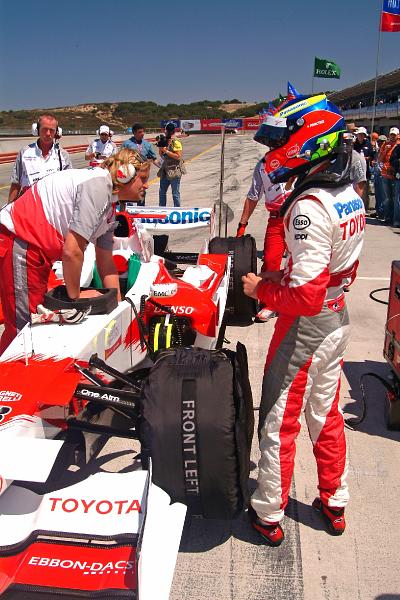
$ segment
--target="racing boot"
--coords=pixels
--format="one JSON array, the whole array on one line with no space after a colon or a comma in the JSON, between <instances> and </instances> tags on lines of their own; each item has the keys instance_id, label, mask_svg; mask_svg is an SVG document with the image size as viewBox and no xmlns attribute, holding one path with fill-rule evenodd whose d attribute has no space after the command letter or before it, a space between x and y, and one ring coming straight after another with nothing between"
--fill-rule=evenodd
<instances>
[{"instance_id":1,"label":"racing boot","mask_svg":"<svg viewBox=\"0 0 400 600\"><path fill-rule=\"evenodd\" d=\"M324 521L327 527L328 531L331 535L336 536L342 535L346 528L346 524L344 514L344 508L335 508L329 507L322 503L321 499L317 497L312 503L312 507L320 514Z\"/></svg>"},{"instance_id":2,"label":"racing boot","mask_svg":"<svg viewBox=\"0 0 400 600\"><path fill-rule=\"evenodd\" d=\"M250 520L252 526L262 537L268 544L274 547L280 546L284 539L284 533L282 528L279 522L269 523L262 521L252 507L250 507L248 512Z\"/></svg>"}]
</instances>

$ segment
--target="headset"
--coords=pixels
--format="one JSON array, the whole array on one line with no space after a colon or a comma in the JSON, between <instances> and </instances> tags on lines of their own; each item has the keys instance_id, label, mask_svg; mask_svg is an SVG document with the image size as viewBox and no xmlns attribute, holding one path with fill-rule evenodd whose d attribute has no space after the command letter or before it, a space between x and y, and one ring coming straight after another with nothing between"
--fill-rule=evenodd
<instances>
[{"instance_id":1,"label":"headset","mask_svg":"<svg viewBox=\"0 0 400 600\"><path fill-rule=\"evenodd\" d=\"M121 164L118 168L116 178L119 183L125 184L129 182L134 178L136 174L136 170L134 166L130 163L122 165Z\"/></svg>"}]
</instances>

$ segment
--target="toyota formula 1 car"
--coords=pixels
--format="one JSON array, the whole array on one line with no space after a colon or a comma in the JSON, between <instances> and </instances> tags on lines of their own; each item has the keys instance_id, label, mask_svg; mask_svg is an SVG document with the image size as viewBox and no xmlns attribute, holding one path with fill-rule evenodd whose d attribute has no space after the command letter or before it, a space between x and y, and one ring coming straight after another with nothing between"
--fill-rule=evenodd
<instances>
[{"instance_id":1,"label":"toyota formula 1 car","mask_svg":"<svg viewBox=\"0 0 400 600\"><path fill-rule=\"evenodd\" d=\"M160 600L168 598L187 507L185 499L199 487L197 458L184 452L194 453L194 396L183 396L182 405L191 408L171 417L182 425L185 490L180 495L169 481L169 470L160 465L169 448L165 422L154 427L150 418L155 368L160 356L170 360L175 351L188 352L195 366L212 356L210 376L201 367L199 376L209 380L210 395L225 375L233 380L240 396L246 387L244 367L241 375L230 376L228 356L213 349L221 346L227 311L234 323L236 294L240 309L245 311L240 291L231 289L235 280L255 266L237 258L234 251L217 254L208 253L207 242L201 254L167 252L165 238L153 237L150 232L198 227L213 228L213 210L204 209L138 209L129 205L118 214L119 227L115 240L114 257L125 293L123 302L117 302L115 290L100 290L100 297L67 303L63 284L50 289L38 311L0 358L0 594L2 598L133 598ZM113 457L102 450L112 436L126 439L129 461L120 472L102 470L102 466ZM83 276L87 283L97 278L93 251L88 248ZM165 388L156 392L156 404L167 402L170 370L166 369ZM162 443L160 453L155 442L142 446L150 429ZM132 458L135 440L141 440L142 460ZM55 265L58 281L62 281L61 265ZM235 395L228 413L240 405ZM255 315L251 306L247 319ZM154 254L157 243L161 254ZM215 498L224 496L217 489ZM236 432L230 441L236 444ZM238 428L233 421L232 433ZM232 477L231 462L227 468Z\"/></svg>"}]
</instances>

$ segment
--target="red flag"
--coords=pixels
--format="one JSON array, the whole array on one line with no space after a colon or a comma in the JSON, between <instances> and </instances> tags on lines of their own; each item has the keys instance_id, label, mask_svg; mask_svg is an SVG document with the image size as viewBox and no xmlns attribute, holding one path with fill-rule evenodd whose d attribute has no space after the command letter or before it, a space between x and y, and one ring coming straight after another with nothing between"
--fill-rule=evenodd
<instances>
[{"instance_id":1,"label":"red flag","mask_svg":"<svg viewBox=\"0 0 400 600\"><path fill-rule=\"evenodd\" d=\"M381 25L380 30L383 32L400 32L400 0L384 0L383 4L383 8L381 16Z\"/></svg>"}]
</instances>

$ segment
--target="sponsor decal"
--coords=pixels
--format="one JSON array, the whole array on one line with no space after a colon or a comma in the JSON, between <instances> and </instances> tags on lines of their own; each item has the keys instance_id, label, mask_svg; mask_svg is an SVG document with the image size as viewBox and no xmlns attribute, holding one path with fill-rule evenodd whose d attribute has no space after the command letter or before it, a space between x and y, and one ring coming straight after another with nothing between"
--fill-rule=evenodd
<instances>
[{"instance_id":1,"label":"sponsor decal","mask_svg":"<svg viewBox=\"0 0 400 600\"><path fill-rule=\"evenodd\" d=\"M66 499L54 497L47 498L51 504L50 512L60 511L66 513L80 512L81 514L96 513L99 515L106 515L112 513L115 515L128 514L131 512L141 512L141 507L139 499L113 500L97 500L93 499L89 500L73 498L68 498Z\"/></svg>"},{"instance_id":2,"label":"sponsor decal","mask_svg":"<svg viewBox=\"0 0 400 600\"><path fill-rule=\"evenodd\" d=\"M14 391L6 390L0 390L0 402L13 402L22 400L22 394L19 393Z\"/></svg>"},{"instance_id":3,"label":"sponsor decal","mask_svg":"<svg viewBox=\"0 0 400 600\"><path fill-rule=\"evenodd\" d=\"M295 240L306 240L308 238L308 234L295 234Z\"/></svg>"},{"instance_id":4,"label":"sponsor decal","mask_svg":"<svg viewBox=\"0 0 400 600\"><path fill-rule=\"evenodd\" d=\"M311 225L311 222L309 218L305 215L299 215L293 218L293 225L296 230L301 230L305 229Z\"/></svg>"},{"instance_id":5,"label":"sponsor decal","mask_svg":"<svg viewBox=\"0 0 400 600\"><path fill-rule=\"evenodd\" d=\"M270 167L275 170L276 169L280 167L281 165L280 161L277 159L272 159L270 162Z\"/></svg>"},{"instance_id":6,"label":"sponsor decal","mask_svg":"<svg viewBox=\"0 0 400 600\"><path fill-rule=\"evenodd\" d=\"M333 205L336 210L340 219L341 219L343 215L347 216L356 211L363 209L363 204L360 198L355 199L345 203L338 202Z\"/></svg>"},{"instance_id":7,"label":"sponsor decal","mask_svg":"<svg viewBox=\"0 0 400 600\"><path fill-rule=\"evenodd\" d=\"M323 120L321 120L314 123L311 123L307 125L307 128L311 128L325 123L325 121Z\"/></svg>"},{"instance_id":8,"label":"sponsor decal","mask_svg":"<svg viewBox=\"0 0 400 600\"><path fill-rule=\"evenodd\" d=\"M180 225L202 223L209 223L211 216L210 210L192 209L179 211L173 210L161 218L153 217L155 218L143 218L139 220L145 224L152 224L156 223L165 224Z\"/></svg>"},{"instance_id":9,"label":"sponsor decal","mask_svg":"<svg viewBox=\"0 0 400 600\"><path fill-rule=\"evenodd\" d=\"M174 314L179 315L189 315L193 314L194 310L194 307L190 306L173 306L173 305L168 307L171 309ZM157 307L154 307L154 312L156 313L160 313L164 312L161 308Z\"/></svg>"},{"instance_id":10,"label":"sponsor decal","mask_svg":"<svg viewBox=\"0 0 400 600\"><path fill-rule=\"evenodd\" d=\"M2 422L6 415L8 415L12 410L12 408L8 406L1 406L0 409L0 423Z\"/></svg>"},{"instance_id":11,"label":"sponsor decal","mask_svg":"<svg viewBox=\"0 0 400 600\"><path fill-rule=\"evenodd\" d=\"M288 158L292 158L296 157L299 153L300 152L300 148L298 144L295 144L295 145L288 149L286 153L286 157Z\"/></svg>"},{"instance_id":12,"label":"sponsor decal","mask_svg":"<svg viewBox=\"0 0 400 600\"><path fill-rule=\"evenodd\" d=\"M117 402L121 401L121 397L105 393L102 394L93 390L87 388L83 388L80 390L80 394L87 397L91 399L102 399L108 401L113 401Z\"/></svg>"},{"instance_id":13,"label":"sponsor decal","mask_svg":"<svg viewBox=\"0 0 400 600\"><path fill-rule=\"evenodd\" d=\"M36 556L32 556L29 561L28 564L32 566L53 568L70 569L78 571L83 571L84 575L108 574L116 572L116 571L125 574L134 570L135 565L134 561L128 560L123 560L104 562L93 562L65 559Z\"/></svg>"},{"instance_id":14,"label":"sponsor decal","mask_svg":"<svg viewBox=\"0 0 400 600\"><path fill-rule=\"evenodd\" d=\"M359 214L361 215L356 215L349 220L343 223L340 223L340 227L342 231L342 240L344 240L355 235L360 233L364 230L365 226L365 214Z\"/></svg>"},{"instance_id":15,"label":"sponsor decal","mask_svg":"<svg viewBox=\"0 0 400 600\"><path fill-rule=\"evenodd\" d=\"M153 284L151 287L151 293L153 297L170 297L176 294L177 290L177 286L176 282L171 284Z\"/></svg>"},{"instance_id":16,"label":"sponsor decal","mask_svg":"<svg viewBox=\"0 0 400 600\"><path fill-rule=\"evenodd\" d=\"M122 343L122 335L120 322L116 320L112 320L109 324L105 329L105 359L107 360L117 349Z\"/></svg>"}]
</instances>

